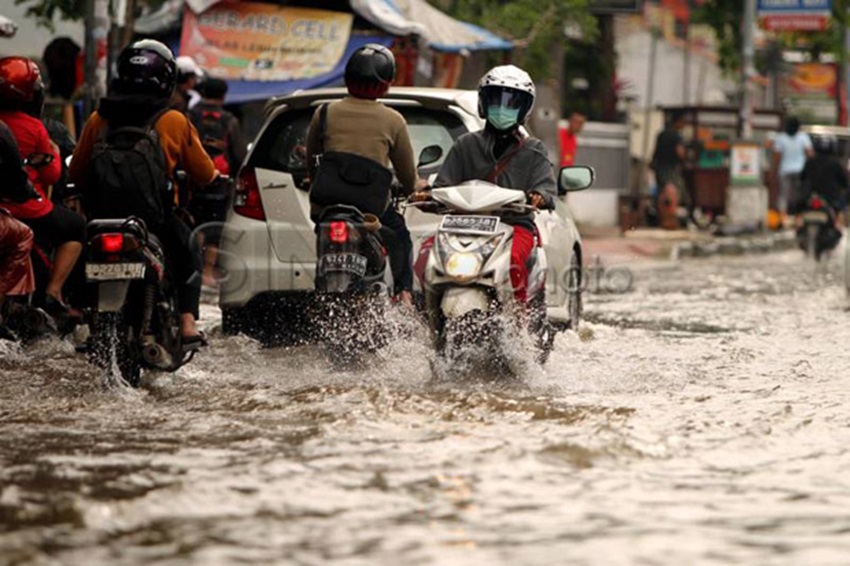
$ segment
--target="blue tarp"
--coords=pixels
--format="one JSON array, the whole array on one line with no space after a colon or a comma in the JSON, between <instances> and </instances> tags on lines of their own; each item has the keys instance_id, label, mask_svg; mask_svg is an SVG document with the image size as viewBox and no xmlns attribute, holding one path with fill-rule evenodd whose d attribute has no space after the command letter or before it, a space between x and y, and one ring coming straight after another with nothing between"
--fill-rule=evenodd
<instances>
[{"instance_id":1,"label":"blue tarp","mask_svg":"<svg viewBox=\"0 0 850 566\"><path fill-rule=\"evenodd\" d=\"M377 43L387 46L392 44L393 38L384 36L367 36L351 35L346 50L332 71L312 78L287 81L244 81L234 80L228 81L229 88L226 103L235 104L260 100L265 100L271 97L285 95L298 90L342 85L345 65L347 61L356 49L368 43Z\"/></svg>"}]
</instances>

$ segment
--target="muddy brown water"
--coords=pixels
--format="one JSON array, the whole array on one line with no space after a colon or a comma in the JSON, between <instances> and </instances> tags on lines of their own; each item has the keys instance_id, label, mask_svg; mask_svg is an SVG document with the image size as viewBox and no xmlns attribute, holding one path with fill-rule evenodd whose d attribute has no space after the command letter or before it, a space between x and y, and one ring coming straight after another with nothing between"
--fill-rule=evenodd
<instances>
[{"instance_id":1,"label":"muddy brown water","mask_svg":"<svg viewBox=\"0 0 850 566\"><path fill-rule=\"evenodd\" d=\"M369 371L334 372L317 347L263 349L249 339L215 336L211 348L176 374L149 377L138 391L113 385L62 341L44 341L21 349L0 344L0 565L119 565L330 564L334 565L633 564L847 565L850 561L850 312L838 279L839 259L818 271L795 252L772 255L638 267L632 294L588 296L584 331L559 335L551 362L542 370L529 363L519 379L432 380L425 339L418 333L396 340ZM215 327L215 308L205 309L206 324Z\"/></svg>"}]
</instances>

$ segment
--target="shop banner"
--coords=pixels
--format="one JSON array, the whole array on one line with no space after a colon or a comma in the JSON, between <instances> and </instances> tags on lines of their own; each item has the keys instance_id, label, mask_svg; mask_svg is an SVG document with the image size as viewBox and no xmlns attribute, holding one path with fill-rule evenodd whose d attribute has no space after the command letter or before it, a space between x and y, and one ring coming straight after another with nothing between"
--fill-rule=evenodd
<instances>
[{"instance_id":1,"label":"shop banner","mask_svg":"<svg viewBox=\"0 0 850 566\"><path fill-rule=\"evenodd\" d=\"M806 122L833 124L837 122L837 111L835 99L839 83L837 66L832 63L803 63L793 65L791 72L785 74L780 82L780 94L786 105L788 111L796 115Z\"/></svg>"},{"instance_id":2,"label":"shop banner","mask_svg":"<svg viewBox=\"0 0 850 566\"><path fill-rule=\"evenodd\" d=\"M349 39L353 18L353 14L305 8L283 7L278 5L244 2L221 2L200 14L185 9L180 54L190 56L207 72L213 76L233 80L285 81L310 78L331 72L345 52Z\"/></svg>"},{"instance_id":3,"label":"shop banner","mask_svg":"<svg viewBox=\"0 0 850 566\"><path fill-rule=\"evenodd\" d=\"M832 5L832 0L758 0L757 8L760 25L768 31L820 31L826 29L831 15Z\"/></svg>"}]
</instances>

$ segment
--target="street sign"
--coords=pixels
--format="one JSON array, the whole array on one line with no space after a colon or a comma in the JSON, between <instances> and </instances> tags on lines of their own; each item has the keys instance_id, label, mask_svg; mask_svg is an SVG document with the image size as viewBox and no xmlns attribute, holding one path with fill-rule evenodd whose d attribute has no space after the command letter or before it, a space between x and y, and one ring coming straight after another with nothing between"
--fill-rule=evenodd
<instances>
[{"instance_id":1,"label":"street sign","mask_svg":"<svg viewBox=\"0 0 850 566\"><path fill-rule=\"evenodd\" d=\"M769 31L822 31L827 27L831 13L832 5L832 0L758 0L757 10L761 27Z\"/></svg>"}]
</instances>

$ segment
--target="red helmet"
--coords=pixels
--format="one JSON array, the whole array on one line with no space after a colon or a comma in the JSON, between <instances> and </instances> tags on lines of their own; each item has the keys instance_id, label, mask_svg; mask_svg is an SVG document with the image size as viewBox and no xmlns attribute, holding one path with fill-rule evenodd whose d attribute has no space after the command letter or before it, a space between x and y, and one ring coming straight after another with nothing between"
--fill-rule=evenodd
<instances>
[{"instance_id":1,"label":"red helmet","mask_svg":"<svg viewBox=\"0 0 850 566\"><path fill-rule=\"evenodd\" d=\"M43 85L39 68L32 60L23 57L13 56L0 59L0 101L23 104L30 103L35 99L38 92L43 90Z\"/></svg>"}]
</instances>

